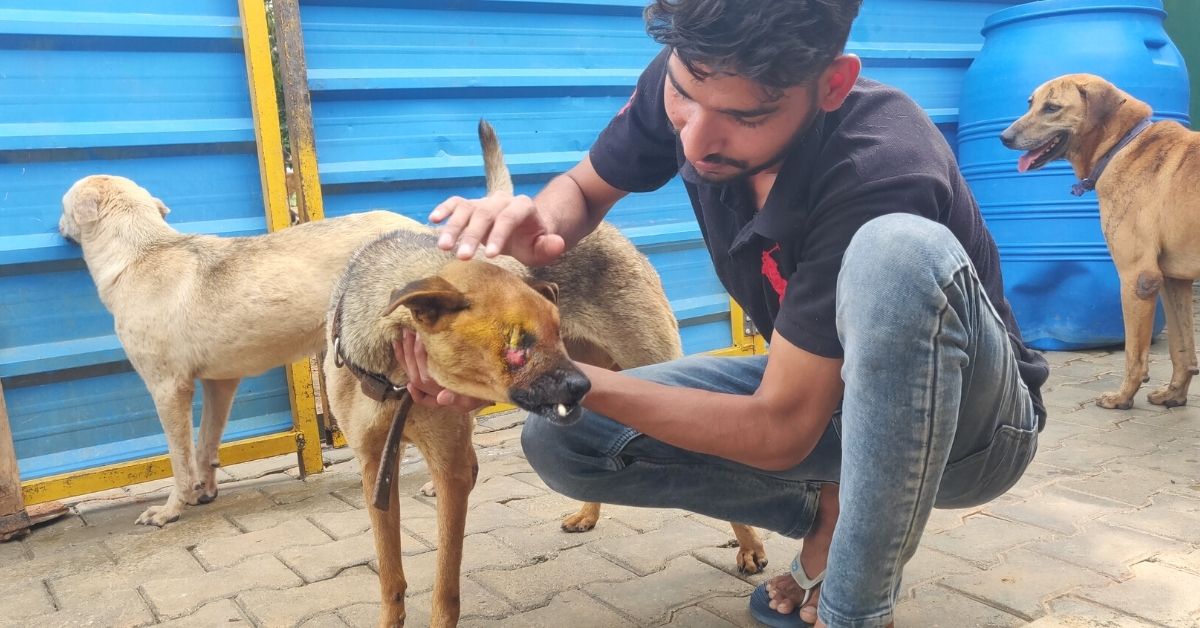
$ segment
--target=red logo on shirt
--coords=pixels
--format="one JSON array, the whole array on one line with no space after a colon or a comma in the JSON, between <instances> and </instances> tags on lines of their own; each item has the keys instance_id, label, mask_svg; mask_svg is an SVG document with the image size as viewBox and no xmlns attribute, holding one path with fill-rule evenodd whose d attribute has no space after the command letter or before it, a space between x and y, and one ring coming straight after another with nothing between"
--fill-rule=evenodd
<instances>
[{"instance_id":1,"label":"red logo on shirt","mask_svg":"<svg viewBox=\"0 0 1200 628\"><path fill-rule=\"evenodd\" d=\"M636 96L636 86L633 93L627 102L620 110L615 117L619 117L627 112L630 108Z\"/></svg>"},{"instance_id":2,"label":"red logo on shirt","mask_svg":"<svg viewBox=\"0 0 1200 628\"><path fill-rule=\"evenodd\" d=\"M763 252L761 272L764 277L772 287L778 296L781 304L783 299L787 284L786 280L781 275L778 264L772 254L780 250L779 244L775 244L772 248Z\"/></svg>"}]
</instances>

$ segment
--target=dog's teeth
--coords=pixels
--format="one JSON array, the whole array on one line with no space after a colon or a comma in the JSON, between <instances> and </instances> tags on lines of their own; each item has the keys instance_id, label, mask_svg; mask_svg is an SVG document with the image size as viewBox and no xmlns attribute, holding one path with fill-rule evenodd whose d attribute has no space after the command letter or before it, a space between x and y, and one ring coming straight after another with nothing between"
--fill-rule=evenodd
<instances>
[{"instance_id":1,"label":"dog's teeth","mask_svg":"<svg viewBox=\"0 0 1200 628\"><path fill-rule=\"evenodd\" d=\"M561 403L556 405L556 411L559 416L565 418L568 414L568 409L566 405Z\"/></svg>"}]
</instances>

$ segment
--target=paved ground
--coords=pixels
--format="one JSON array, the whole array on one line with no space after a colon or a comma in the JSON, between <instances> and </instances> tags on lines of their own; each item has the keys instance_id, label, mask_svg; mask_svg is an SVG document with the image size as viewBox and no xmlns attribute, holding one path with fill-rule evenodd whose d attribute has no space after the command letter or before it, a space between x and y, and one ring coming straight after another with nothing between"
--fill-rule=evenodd
<instances>
[{"instance_id":1,"label":"paved ground","mask_svg":"<svg viewBox=\"0 0 1200 628\"><path fill-rule=\"evenodd\" d=\"M900 626L1200 626L1200 396L1190 406L1167 411L1144 402L1144 390L1132 411L1104 411L1091 403L1100 392L1114 388L1121 371L1121 352L1050 353L1055 370L1045 396L1052 413L1036 460L1020 485L986 508L936 512L906 576L904 598L897 611ZM188 509L180 521L161 530L132 525L145 504L164 500L168 482L159 481L75 500L70 517L39 529L23 541L0 545L0 626L302 626L313 628L375 625L378 609L373 547L354 462L346 450L327 451L329 471L302 482L294 478L294 456L224 468L220 497L214 504ZM520 414L507 414L483 419L477 435L481 472L468 521L463 580L464 626L751 626L745 598L764 576L740 577L734 568L731 532L724 523L678 511L606 507L599 527L587 534L561 533L557 520L576 504L547 490L519 453ZM417 493L427 477L420 460L406 460L400 481L411 626L427 624L436 539L433 501ZM789 540L768 534L769 574L779 573L797 548ZM1165 382L1169 369L1163 340L1155 345L1152 383Z\"/></svg>"}]
</instances>

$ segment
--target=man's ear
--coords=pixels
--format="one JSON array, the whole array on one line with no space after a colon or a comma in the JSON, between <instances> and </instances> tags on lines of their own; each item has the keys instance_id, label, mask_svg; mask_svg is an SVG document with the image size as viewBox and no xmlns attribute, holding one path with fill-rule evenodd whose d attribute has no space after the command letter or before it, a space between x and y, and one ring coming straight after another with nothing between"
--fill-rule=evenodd
<instances>
[{"instance_id":1,"label":"man's ear","mask_svg":"<svg viewBox=\"0 0 1200 628\"><path fill-rule=\"evenodd\" d=\"M412 282L402 288L392 291L390 304L383 311L383 316L388 316L397 308L403 306L409 310L415 322L430 331L437 331L447 320L448 315L467 309L470 305L465 295L442 277L436 275Z\"/></svg>"},{"instance_id":2,"label":"man's ear","mask_svg":"<svg viewBox=\"0 0 1200 628\"><path fill-rule=\"evenodd\" d=\"M161 215L164 218L170 213L170 209L166 206L164 202L156 197L154 197L153 200Z\"/></svg>"},{"instance_id":3,"label":"man's ear","mask_svg":"<svg viewBox=\"0 0 1200 628\"><path fill-rule=\"evenodd\" d=\"M854 86L862 70L862 63L859 57L853 54L842 54L835 58L817 79L816 83L818 107L825 111L833 111L840 108Z\"/></svg>"},{"instance_id":4,"label":"man's ear","mask_svg":"<svg viewBox=\"0 0 1200 628\"><path fill-rule=\"evenodd\" d=\"M528 279L527 284L551 302L557 305L558 301L558 296L559 290L557 284L551 282L547 282L539 280Z\"/></svg>"}]
</instances>

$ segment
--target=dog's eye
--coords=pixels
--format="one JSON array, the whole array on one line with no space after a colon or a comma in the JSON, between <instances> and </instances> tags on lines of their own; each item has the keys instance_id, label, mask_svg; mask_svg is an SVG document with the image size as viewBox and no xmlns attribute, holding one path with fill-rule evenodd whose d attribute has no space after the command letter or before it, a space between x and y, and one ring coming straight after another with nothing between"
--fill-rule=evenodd
<instances>
[{"instance_id":1,"label":"dog's eye","mask_svg":"<svg viewBox=\"0 0 1200 628\"><path fill-rule=\"evenodd\" d=\"M1048 113L1054 113L1059 111L1062 107L1058 105L1050 103L1045 103L1042 108L1043 112Z\"/></svg>"}]
</instances>

